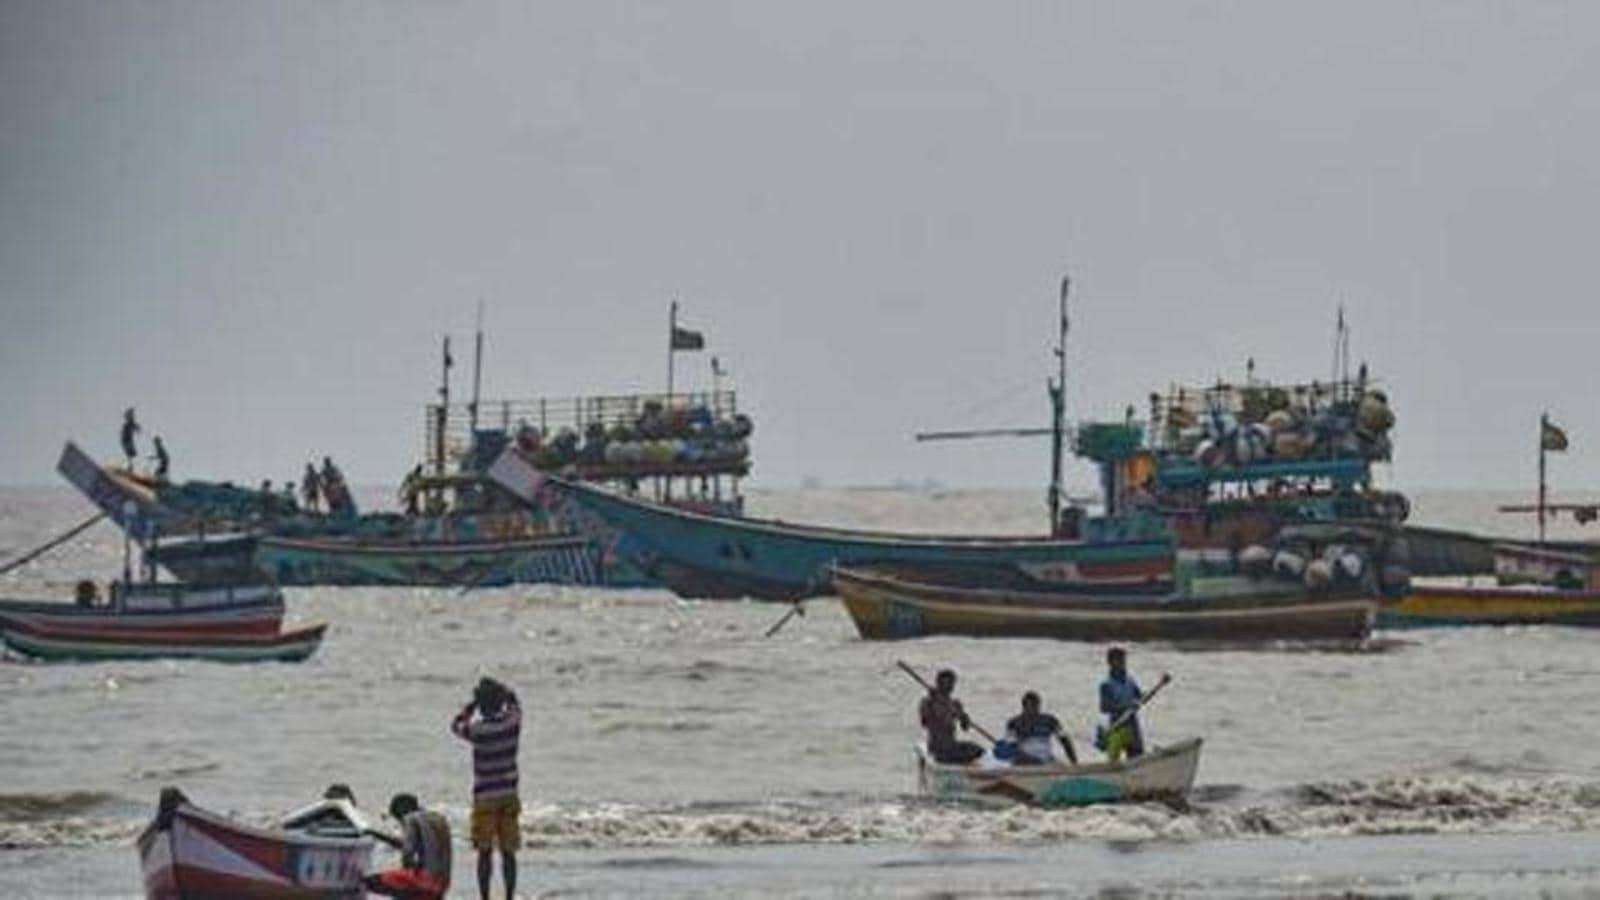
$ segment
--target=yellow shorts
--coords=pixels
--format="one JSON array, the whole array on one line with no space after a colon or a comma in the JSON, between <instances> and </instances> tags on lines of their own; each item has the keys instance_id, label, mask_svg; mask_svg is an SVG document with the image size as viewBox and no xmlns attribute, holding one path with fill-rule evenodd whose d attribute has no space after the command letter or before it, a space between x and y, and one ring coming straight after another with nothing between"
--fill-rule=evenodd
<instances>
[{"instance_id":1,"label":"yellow shorts","mask_svg":"<svg viewBox=\"0 0 1600 900\"><path fill-rule=\"evenodd\" d=\"M479 851L497 849L506 854L520 848L520 799L514 795L474 799L470 821L470 838L472 846Z\"/></svg>"}]
</instances>

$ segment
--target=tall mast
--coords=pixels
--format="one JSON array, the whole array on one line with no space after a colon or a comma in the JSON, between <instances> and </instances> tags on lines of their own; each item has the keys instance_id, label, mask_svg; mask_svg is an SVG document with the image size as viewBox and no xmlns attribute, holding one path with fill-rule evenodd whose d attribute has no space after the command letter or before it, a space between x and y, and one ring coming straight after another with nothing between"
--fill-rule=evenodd
<instances>
[{"instance_id":1,"label":"tall mast","mask_svg":"<svg viewBox=\"0 0 1600 900\"><path fill-rule=\"evenodd\" d=\"M1064 276L1061 283L1060 296L1058 342L1054 350L1058 363L1057 380L1047 385L1052 407L1052 427L1051 478L1047 499L1050 517L1050 534L1056 535L1060 529L1065 421L1064 416L1066 374L1067 368L1065 349L1069 325L1067 311L1070 277Z\"/></svg>"},{"instance_id":2,"label":"tall mast","mask_svg":"<svg viewBox=\"0 0 1600 900\"><path fill-rule=\"evenodd\" d=\"M667 383L666 394L669 406L673 392L674 368L673 363L677 328L676 323L677 302L675 299L671 301L669 314Z\"/></svg>"},{"instance_id":3,"label":"tall mast","mask_svg":"<svg viewBox=\"0 0 1600 900\"><path fill-rule=\"evenodd\" d=\"M445 435L448 418L449 394L449 374L452 363L450 352L450 340L447 334L443 339L441 378L439 393L440 400L437 410L434 432L434 466L436 475L443 475L445 471Z\"/></svg>"},{"instance_id":4,"label":"tall mast","mask_svg":"<svg viewBox=\"0 0 1600 900\"><path fill-rule=\"evenodd\" d=\"M1548 412L1541 414L1539 433L1538 482L1538 488L1536 514L1538 530L1539 543L1544 545L1546 538L1547 492L1546 469L1546 456L1547 452L1545 438L1549 425Z\"/></svg>"},{"instance_id":5,"label":"tall mast","mask_svg":"<svg viewBox=\"0 0 1600 900\"><path fill-rule=\"evenodd\" d=\"M481 366L483 351L483 305L480 300L477 311L472 398L469 408L470 429L474 440L477 431L480 395L481 375Z\"/></svg>"}]
</instances>

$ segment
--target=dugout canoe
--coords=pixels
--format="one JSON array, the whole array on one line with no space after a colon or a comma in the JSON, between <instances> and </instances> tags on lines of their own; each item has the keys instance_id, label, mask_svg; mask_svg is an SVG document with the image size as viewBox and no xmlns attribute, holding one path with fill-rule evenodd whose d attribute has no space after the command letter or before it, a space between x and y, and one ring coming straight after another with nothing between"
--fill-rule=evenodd
<instances>
[{"instance_id":1,"label":"dugout canoe","mask_svg":"<svg viewBox=\"0 0 1600 900\"><path fill-rule=\"evenodd\" d=\"M153 631L191 634L197 636L242 635L276 635L279 631L286 606L280 590L270 585L202 587L171 583L113 583L110 603L103 605L81 605L68 603L0 600L0 632L9 627L56 628L78 632Z\"/></svg>"},{"instance_id":2,"label":"dugout canoe","mask_svg":"<svg viewBox=\"0 0 1600 900\"><path fill-rule=\"evenodd\" d=\"M1322 595L1287 587L1232 595L1137 597L1048 594L944 585L923 580L925 573L906 575L870 569L842 569L834 571L833 582L862 639L889 640L941 635L1044 638L1084 641L1152 641L1240 643L1279 641L1343 641L1364 639L1370 632L1378 603L1374 597Z\"/></svg>"},{"instance_id":3,"label":"dugout canoe","mask_svg":"<svg viewBox=\"0 0 1600 900\"><path fill-rule=\"evenodd\" d=\"M1142 756L1116 763L1106 762L1021 766L995 762L987 757L971 765L942 764L933 760L923 746L916 747L919 789L925 796L943 800L962 800L997 806L1020 804L1044 807L1078 806L1102 803L1157 801L1180 805L1192 787L1197 771L1202 743L1201 738L1190 738L1169 746L1155 748Z\"/></svg>"},{"instance_id":4,"label":"dugout canoe","mask_svg":"<svg viewBox=\"0 0 1600 900\"><path fill-rule=\"evenodd\" d=\"M203 635L147 629L78 629L57 624L22 626L8 626L0 634L0 641L19 654L47 661L90 661L168 659L192 659L235 663L258 662L298 662L310 657L319 647L327 625L318 625L273 635Z\"/></svg>"},{"instance_id":5,"label":"dugout canoe","mask_svg":"<svg viewBox=\"0 0 1600 900\"><path fill-rule=\"evenodd\" d=\"M291 816L283 827L265 828L246 825L192 804L179 790L163 789L156 817L136 839L147 900L353 900L366 896L361 883L370 865L374 840L362 832L371 825L352 804L343 800L325 800Z\"/></svg>"}]
</instances>

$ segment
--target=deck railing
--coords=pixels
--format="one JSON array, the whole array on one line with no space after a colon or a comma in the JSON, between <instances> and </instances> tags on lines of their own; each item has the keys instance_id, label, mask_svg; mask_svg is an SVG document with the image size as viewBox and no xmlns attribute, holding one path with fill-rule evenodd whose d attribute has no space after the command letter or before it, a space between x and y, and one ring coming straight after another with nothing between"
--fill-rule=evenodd
<instances>
[{"instance_id":1,"label":"deck railing","mask_svg":"<svg viewBox=\"0 0 1600 900\"><path fill-rule=\"evenodd\" d=\"M648 405L655 404L664 410L706 407L714 419L730 418L737 413L736 392L731 390L685 392L608 395L482 401L478 404L477 425L479 429L498 428L513 434L525 424L537 430L546 440L566 427L582 435L590 425L598 423L608 428L618 425L634 425ZM461 402L445 405L434 403L425 406L423 458L428 469L450 469L466 455L472 443L472 403Z\"/></svg>"}]
</instances>

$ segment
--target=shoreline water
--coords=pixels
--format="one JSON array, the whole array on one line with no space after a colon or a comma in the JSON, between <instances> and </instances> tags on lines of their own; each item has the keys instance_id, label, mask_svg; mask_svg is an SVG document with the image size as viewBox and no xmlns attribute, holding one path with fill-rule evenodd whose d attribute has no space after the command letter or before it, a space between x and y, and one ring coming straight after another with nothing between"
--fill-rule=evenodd
<instances>
[{"instance_id":1,"label":"shoreline water","mask_svg":"<svg viewBox=\"0 0 1600 900\"><path fill-rule=\"evenodd\" d=\"M48 665L0 660L0 755L8 764L0 799L0 894L9 897L137 897L140 888L132 842L164 784L180 785L198 804L262 823L315 797L329 781L351 782L365 808L380 810L390 791L411 790L451 818L462 863L469 760L446 725L480 671L513 683L531 708L522 757L528 887L565 896L926 896L1003 894L1265 896L1341 895L1600 896L1600 875L1581 861L1600 848L1600 748L1579 739L1600 729L1592 633L1571 628L1453 629L1379 637L1358 651L1132 648L1135 675L1172 671L1178 679L1147 717L1152 740L1207 739L1191 810L1151 806L985 811L928 804L913 797L916 687L893 669L894 659L958 668L968 709L991 726L1011 712L1023 687L1035 687L1084 745L1104 647L1056 642L932 639L892 644L860 642L836 600L815 601L775 639L760 636L783 609L758 603L682 603L659 591L624 592L534 585L488 590L295 589L287 593L292 622L332 622L323 652L304 664L248 666L177 662ZM1025 527L1036 512L1026 496L975 492L939 498L821 493L763 498L763 514L896 527L930 513L983 530ZM118 572L122 541L105 529L0 581L11 596L39 596L85 572ZM39 501L0 493L0 546L14 547L81 513L70 492Z\"/></svg>"}]
</instances>

